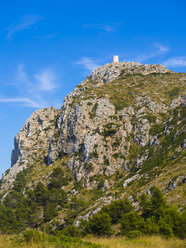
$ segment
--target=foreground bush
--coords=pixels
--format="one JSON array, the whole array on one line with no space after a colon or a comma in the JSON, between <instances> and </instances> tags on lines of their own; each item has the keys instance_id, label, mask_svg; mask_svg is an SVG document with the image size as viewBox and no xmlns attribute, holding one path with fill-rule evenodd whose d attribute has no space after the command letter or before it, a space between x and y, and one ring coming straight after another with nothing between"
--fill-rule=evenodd
<instances>
[{"instance_id":1,"label":"foreground bush","mask_svg":"<svg viewBox=\"0 0 186 248\"><path fill-rule=\"evenodd\" d=\"M93 216L93 217L89 219L89 223L90 229L92 233L99 236L104 235L108 235L112 234L111 223L111 218L108 214L104 213L98 213Z\"/></svg>"},{"instance_id":2,"label":"foreground bush","mask_svg":"<svg viewBox=\"0 0 186 248\"><path fill-rule=\"evenodd\" d=\"M121 224L121 231L123 234L127 234L132 231L140 231L141 233L144 232L144 228L145 222L143 218L137 213L133 211L134 212L129 213L125 215L124 214L120 222Z\"/></svg>"},{"instance_id":3,"label":"foreground bush","mask_svg":"<svg viewBox=\"0 0 186 248\"><path fill-rule=\"evenodd\" d=\"M42 241L48 240L48 236L45 234L36 230L32 229L30 230L28 230L23 233L23 236L26 242L44 242Z\"/></svg>"},{"instance_id":4,"label":"foreground bush","mask_svg":"<svg viewBox=\"0 0 186 248\"><path fill-rule=\"evenodd\" d=\"M114 224L118 223L122 216L124 214L128 213L134 209L134 208L131 203L128 199L124 199L122 200L118 200L113 202L109 205L103 207L101 211L102 212L107 213L111 218L112 224Z\"/></svg>"},{"instance_id":5,"label":"foreground bush","mask_svg":"<svg viewBox=\"0 0 186 248\"><path fill-rule=\"evenodd\" d=\"M66 236L71 237L81 237L82 236L80 231L79 228L74 225L70 226L69 226L64 229L61 233Z\"/></svg>"},{"instance_id":6,"label":"foreground bush","mask_svg":"<svg viewBox=\"0 0 186 248\"><path fill-rule=\"evenodd\" d=\"M141 232L138 230L132 230L134 231L129 231L126 236L130 239L138 238L139 237L143 235L142 232Z\"/></svg>"}]
</instances>

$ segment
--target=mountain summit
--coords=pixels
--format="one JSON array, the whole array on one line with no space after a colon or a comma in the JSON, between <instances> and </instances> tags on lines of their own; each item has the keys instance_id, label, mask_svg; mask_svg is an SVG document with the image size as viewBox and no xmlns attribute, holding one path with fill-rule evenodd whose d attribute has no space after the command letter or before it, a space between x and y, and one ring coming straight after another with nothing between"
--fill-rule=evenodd
<instances>
[{"instance_id":1,"label":"mountain summit","mask_svg":"<svg viewBox=\"0 0 186 248\"><path fill-rule=\"evenodd\" d=\"M184 203L183 191L185 180L184 158L186 145L185 132L185 107L186 99L185 95L186 73L176 73L169 70L162 65L144 65L133 62L119 62L105 65L96 69L66 97L60 111L52 107L35 111L14 139L14 149L12 153L12 167L2 175L0 190L2 201L15 185L21 172L25 172L24 176L25 188L33 189L39 181L48 186L51 182L50 175L55 168L62 168L65 176L69 181L61 186L66 193L70 202L75 197L86 202L86 208L79 213L76 219L90 215L91 211L97 211L103 205L126 195L135 203L134 195L139 195L143 192L148 192L153 185L157 186L165 192L168 200L178 205L182 208ZM63 222L67 215L63 213L57 217L59 221Z\"/></svg>"},{"instance_id":2,"label":"mountain summit","mask_svg":"<svg viewBox=\"0 0 186 248\"><path fill-rule=\"evenodd\" d=\"M92 72L91 76L90 76L92 80L101 81L105 83L112 81L121 75L121 73L124 74L132 74L130 75L137 74L141 74L146 75L154 73L164 73L171 72L165 66L158 64L150 64L142 65L141 63L135 62L115 62L114 58L113 61L111 64L107 64L98 68Z\"/></svg>"}]
</instances>

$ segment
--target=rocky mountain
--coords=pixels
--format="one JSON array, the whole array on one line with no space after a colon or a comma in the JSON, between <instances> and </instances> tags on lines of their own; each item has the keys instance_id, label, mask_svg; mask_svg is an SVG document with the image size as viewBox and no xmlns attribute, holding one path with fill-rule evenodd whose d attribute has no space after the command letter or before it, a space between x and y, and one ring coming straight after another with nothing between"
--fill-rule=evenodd
<instances>
[{"instance_id":1,"label":"rocky mountain","mask_svg":"<svg viewBox=\"0 0 186 248\"><path fill-rule=\"evenodd\" d=\"M125 195L137 206L136 196L144 192L148 194L150 187L156 184L166 195L168 200L182 208L184 204L184 189L186 180L185 169L185 151L186 145L185 128L186 114L185 110L186 98L185 94L186 74L173 72L167 69L162 65L144 65L132 62L107 64L95 70L66 97L60 110L50 108L38 110L32 114L14 140L14 149L12 153L12 167L2 175L0 192L2 200L13 187L17 176L20 172L27 170L26 179L27 188L32 188L40 181L47 185L53 169L57 167L62 168L67 178L73 176L68 185L62 187L68 195L68 199L71 203L75 196L78 201L83 201L85 207L80 208L75 218L77 223L79 218L84 218L99 210L101 206ZM66 210L60 212L56 218L60 223L71 213Z\"/></svg>"}]
</instances>

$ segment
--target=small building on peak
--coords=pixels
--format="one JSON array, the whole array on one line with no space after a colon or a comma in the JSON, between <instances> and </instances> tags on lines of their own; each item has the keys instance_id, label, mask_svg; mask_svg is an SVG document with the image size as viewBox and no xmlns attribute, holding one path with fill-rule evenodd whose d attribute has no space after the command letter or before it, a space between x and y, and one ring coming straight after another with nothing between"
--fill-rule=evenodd
<instances>
[{"instance_id":1,"label":"small building on peak","mask_svg":"<svg viewBox=\"0 0 186 248\"><path fill-rule=\"evenodd\" d=\"M116 55L114 55L113 58L113 63L119 63L119 57Z\"/></svg>"}]
</instances>

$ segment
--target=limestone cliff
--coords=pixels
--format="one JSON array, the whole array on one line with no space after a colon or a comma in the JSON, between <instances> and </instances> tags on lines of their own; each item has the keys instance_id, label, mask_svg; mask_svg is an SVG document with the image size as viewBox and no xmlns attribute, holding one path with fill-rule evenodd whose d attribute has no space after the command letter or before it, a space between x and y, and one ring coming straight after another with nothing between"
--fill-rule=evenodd
<instances>
[{"instance_id":1,"label":"limestone cliff","mask_svg":"<svg viewBox=\"0 0 186 248\"><path fill-rule=\"evenodd\" d=\"M35 111L27 121L20 131L14 139L14 150L12 151L11 162L11 169L4 173L2 180L2 185L1 190L5 191L11 188L17 174L21 171L27 168L33 166L31 165L39 166L40 162L44 160L45 156L47 156L47 151L50 141L51 137L54 132L56 119L58 112L54 107L50 107L52 108L47 108Z\"/></svg>"},{"instance_id":2,"label":"limestone cliff","mask_svg":"<svg viewBox=\"0 0 186 248\"><path fill-rule=\"evenodd\" d=\"M86 187L95 187L92 182L90 186L89 180L92 176L100 174L109 176L123 169L130 171L133 166L138 166L144 162L149 156L148 147L159 144L158 135L150 133L151 128L155 125L165 125L165 120L161 117L181 105L183 98L179 96L173 100L169 99L162 99L160 92L166 89L168 82L160 83L162 85L155 85L153 73L162 75L163 80L163 74L169 72L164 66L158 65L147 65L143 66L139 63L120 63L116 65L112 64L106 65L97 69L69 95L65 98L65 102L60 111L57 121L57 130L59 134L59 139L55 140L51 140L48 157L48 165L55 161L59 157L59 153L70 154L68 165L77 181L82 181ZM131 147L136 144L140 147L145 147L144 153L135 157L134 161L131 161L130 156ZM137 90L138 85L142 80L144 84L143 90ZM180 85L184 86L185 75ZM157 86L161 88L158 97ZM124 79L130 75L135 75L129 79ZM170 83L169 87L174 86L174 81ZM150 74L149 78L142 76ZM112 100L113 94L117 98ZM122 101L120 107L117 103ZM130 92L133 87L135 92ZM131 97L130 102L127 102L129 97ZM148 91L153 89L154 93ZM170 73L169 77L173 76Z\"/></svg>"}]
</instances>

